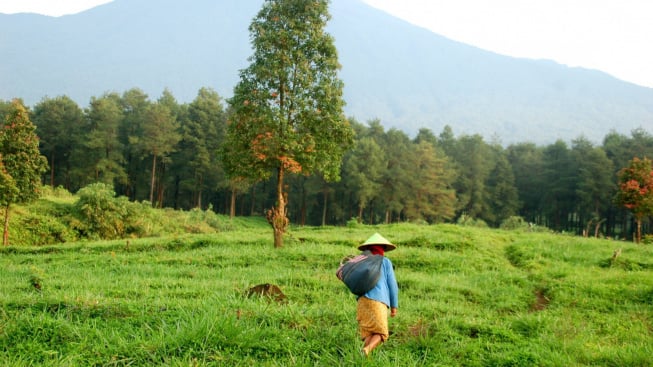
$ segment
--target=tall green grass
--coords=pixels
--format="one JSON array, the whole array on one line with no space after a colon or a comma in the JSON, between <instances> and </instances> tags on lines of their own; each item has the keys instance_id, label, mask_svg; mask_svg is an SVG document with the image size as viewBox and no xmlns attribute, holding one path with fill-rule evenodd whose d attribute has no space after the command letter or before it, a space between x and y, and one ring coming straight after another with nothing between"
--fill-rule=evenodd
<instances>
[{"instance_id":1,"label":"tall green grass","mask_svg":"<svg viewBox=\"0 0 653 367\"><path fill-rule=\"evenodd\" d=\"M273 249L271 229L258 221L213 234L168 236L150 239L74 243L54 246L1 248L0 253L0 364L11 366L132 366L155 365L180 366L328 366L377 365L398 366L650 366L653 353L653 248L628 243L541 233L515 232L446 225L424 226L405 224L374 226L292 228L282 249ZM400 289L400 304L398 316L389 320L393 336L367 360L360 356L355 317L355 299L334 276L340 258L356 252L355 246L377 231L399 245L397 250L388 254L394 263ZM247 289L261 283L275 284L286 294L285 303L258 296L247 297ZM621 247L621 255L613 260L613 251Z\"/></svg>"}]
</instances>

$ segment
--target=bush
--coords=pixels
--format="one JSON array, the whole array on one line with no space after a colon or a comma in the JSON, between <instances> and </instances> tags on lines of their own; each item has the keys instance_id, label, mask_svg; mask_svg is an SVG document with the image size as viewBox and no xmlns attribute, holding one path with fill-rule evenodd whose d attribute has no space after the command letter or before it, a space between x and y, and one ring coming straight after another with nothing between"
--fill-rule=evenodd
<instances>
[{"instance_id":1,"label":"bush","mask_svg":"<svg viewBox=\"0 0 653 367\"><path fill-rule=\"evenodd\" d=\"M76 213L80 216L79 229L84 236L93 239L115 239L123 237L126 232L126 227L125 219L128 218L129 210L129 200L125 197L116 198L115 193L112 186L102 183L95 183L80 189L78 193L79 199L75 205Z\"/></svg>"},{"instance_id":2,"label":"bush","mask_svg":"<svg viewBox=\"0 0 653 367\"><path fill-rule=\"evenodd\" d=\"M10 230L10 243L16 245L29 245L40 246L58 243L75 241L79 239L78 233L70 226L72 215L72 205L74 198L71 194L60 188L56 190L56 197L50 195L54 192L49 186L45 186L44 191L48 196L48 198L42 198L32 202L25 206L17 205L12 208L12 212Z\"/></svg>"},{"instance_id":3,"label":"bush","mask_svg":"<svg viewBox=\"0 0 653 367\"><path fill-rule=\"evenodd\" d=\"M159 235L166 232L166 230L161 222L161 212L154 209L149 201L145 201L141 202L127 202L125 206L126 208L126 212L123 219L125 231L123 235L126 235L138 237L147 237Z\"/></svg>"},{"instance_id":4,"label":"bush","mask_svg":"<svg viewBox=\"0 0 653 367\"><path fill-rule=\"evenodd\" d=\"M71 221L70 225L78 230L82 236L91 239L115 239L127 237L148 237L177 232L180 225L178 220L174 223L166 222L163 215L164 211L153 209L150 202L130 202L126 196L117 197L111 186L103 183L96 183L81 189L78 193L79 199L75 205L75 211L77 215L77 220Z\"/></svg>"},{"instance_id":5,"label":"bush","mask_svg":"<svg viewBox=\"0 0 653 367\"><path fill-rule=\"evenodd\" d=\"M62 186L58 186L54 188L48 185L46 185L41 188L41 192L42 196L46 196L52 198L56 198L69 199L75 196L63 187Z\"/></svg>"},{"instance_id":6,"label":"bush","mask_svg":"<svg viewBox=\"0 0 653 367\"><path fill-rule=\"evenodd\" d=\"M526 222L522 217L518 216L511 216L503 221L500 225L500 228L505 230L509 230L526 229L529 227L529 223Z\"/></svg>"},{"instance_id":7,"label":"bush","mask_svg":"<svg viewBox=\"0 0 653 367\"><path fill-rule=\"evenodd\" d=\"M345 223L348 228L357 228L362 226L365 224L361 221L360 223L357 217L353 217Z\"/></svg>"},{"instance_id":8,"label":"bush","mask_svg":"<svg viewBox=\"0 0 653 367\"><path fill-rule=\"evenodd\" d=\"M653 235L644 235L642 238L642 244L653 244Z\"/></svg>"},{"instance_id":9,"label":"bush","mask_svg":"<svg viewBox=\"0 0 653 367\"><path fill-rule=\"evenodd\" d=\"M526 230L530 232L551 232L547 227L543 226L536 225L536 224L525 221L522 217L518 216L511 216L503 221L500 226L500 229L509 230Z\"/></svg>"},{"instance_id":10,"label":"bush","mask_svg":"<svg viewBox=\"0 0 653 367\"><path fill-rule=\"evenodd\" d=\"M465 214L463 214L458 218L457 223L459 225L472 227L483 228L487 228L488 226L486 222L481 219L477 219L472 217Z\"/></svg>"},{"instance_id":11,"label":"bush","mask_svg":"<svg viewBox=\"0 0 653 367\"><path fill-rule=\"evenodd\" d=\"M40 246L55 243L60 243L76 241L77 237L75 232L69 228L67 224L62 222L56 217L49 215L44 215L30 212L18 218L15 228L15 234L12 239L12 243L18 245L29 245Z\"/></svg>"},{"instance_id":12,"label":"bush","mask_svg":"<svg viewBox=\"0 0 653 367\"><path fill-rule=\"evenodd\" d=\"M188 222L185 227L188 232L193 233L209 233L224 230L226 230L231 227L225 223L212 209L212 205L206 210L204 211L198 208L191 209L188 213Z\"/></svg>"},{"instance_id":13,"label":"bush","mask_svg":"<svg viewBox=\"0 0 653 367\"><path fill-rule=\"evenodd\" d=\"M93 240L107 240L125 238L142 238L191 233L198 234L224 232L244 227L253 228L269 227L265 218L231 218L215 213L211 207L205 210L193 209L189 211L175 210L170 208L156 209L148 201L130 202L125 196L117 197L111 185L96 183L83 188L73 195L61 187L54 189L48 186L44 187L42 198L24 206L16 205L12 210L11 243L17 245L34 245L41 246L88 239Z\"/></svg>"}]
</instances>

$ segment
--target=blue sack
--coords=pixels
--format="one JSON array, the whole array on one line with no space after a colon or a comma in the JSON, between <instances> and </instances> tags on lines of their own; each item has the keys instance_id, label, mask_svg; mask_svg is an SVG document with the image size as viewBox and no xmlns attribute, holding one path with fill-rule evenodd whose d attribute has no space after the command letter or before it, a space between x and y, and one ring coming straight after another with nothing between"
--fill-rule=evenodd
<instances>
[{"instance_id":1,"label":"blue sack","mask_svg":"<svg viewBox=\"0 0 653 367\"><path fill-rule=\"evenodd\" d=\"M373 255L370 251L366 251L356 256L350 256L343 258L337 271L336 275L348 288L352 293L358 296L362 296L370 290L375 287L379 280L381 273L381 269L383 261L383 256L379 255Z\"/></svg>"}]
</instances>

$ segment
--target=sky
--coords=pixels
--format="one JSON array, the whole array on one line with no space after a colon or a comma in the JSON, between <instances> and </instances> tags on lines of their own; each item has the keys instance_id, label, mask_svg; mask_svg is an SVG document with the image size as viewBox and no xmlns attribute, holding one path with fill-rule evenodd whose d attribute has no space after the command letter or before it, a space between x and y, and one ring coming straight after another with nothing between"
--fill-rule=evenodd
<instances>
[{"instance_id":1,"label":"sky","mask_svg":"<svg viewBox=\"0 0 653 367\"><path fill-rule=\"evenodd\" d=\"M505 55L537 59L549 59L565 65L600 70L626 81L653 88L653 1L649 0L431 0L363 0L368 4L451 39Z\"/></svg>"},{"instance_id":2,"label":"sky","mask_svg":"<svg viewBox=\"0 0 653 367\"><path fill-rule=\"evenodd\" d=\"M536 59L546 59L570 66L601 70L620 79L644 86L653 87L653 1L649 0L439 0L362 0L367 4L448 38L504 55ZM53 16L73 14L112 0L0 0L0 13L30 12Z\"/></svg>"},{"instance_id":3,"label":"sky","mask_svg":"<svg viewBox=\"0 0 653 367\"><path fill-rule=\"evenodd\" d=\"M104 3L110 2L113 0L0 0L0 13L10 14L23 12L34 13L53 16L59 16L78 13Z\"/></svg>"}]
</instances>

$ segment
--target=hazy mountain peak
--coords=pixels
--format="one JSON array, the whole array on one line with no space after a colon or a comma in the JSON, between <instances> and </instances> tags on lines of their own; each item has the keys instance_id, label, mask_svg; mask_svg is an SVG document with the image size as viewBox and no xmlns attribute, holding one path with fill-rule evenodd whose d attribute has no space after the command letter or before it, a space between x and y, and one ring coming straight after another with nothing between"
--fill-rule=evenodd
<instances>
[{"instance_id":1,"label":"hazy mountain peak","mask_svg":"<svg viewBox=\"0 0 653 367\"><path fill-rule=\"evenodd\" d=\"M548 143L558 139L570 140L582 135L597 143L612 129L626 133L637 127L650 126L653 121L653 89L624 82L598 71L569 67L545 60L521 59L499 55L451 40L391 16L358 0L332 0L329 31L335 38L342 67L341 76L345 83L346 112L360 121L379 118L384 126L398 128L412 135L423 126L438 134L447 123L458 134L480 134L487 138L497 136L505 143L523 141ZM31 106L43 97L67 94L85 108L91 98L107 91L122 92L133 87L142 88L154 100L167 87L180 102L190 102L201 87L211 87L225 97L230 96L240 69L245 68L251 52L247 27L262 5L262 0L116 0L84 12L56 18L29 14L0 15L0 99L22 98Z\"/></svg>"}]
</instances>

